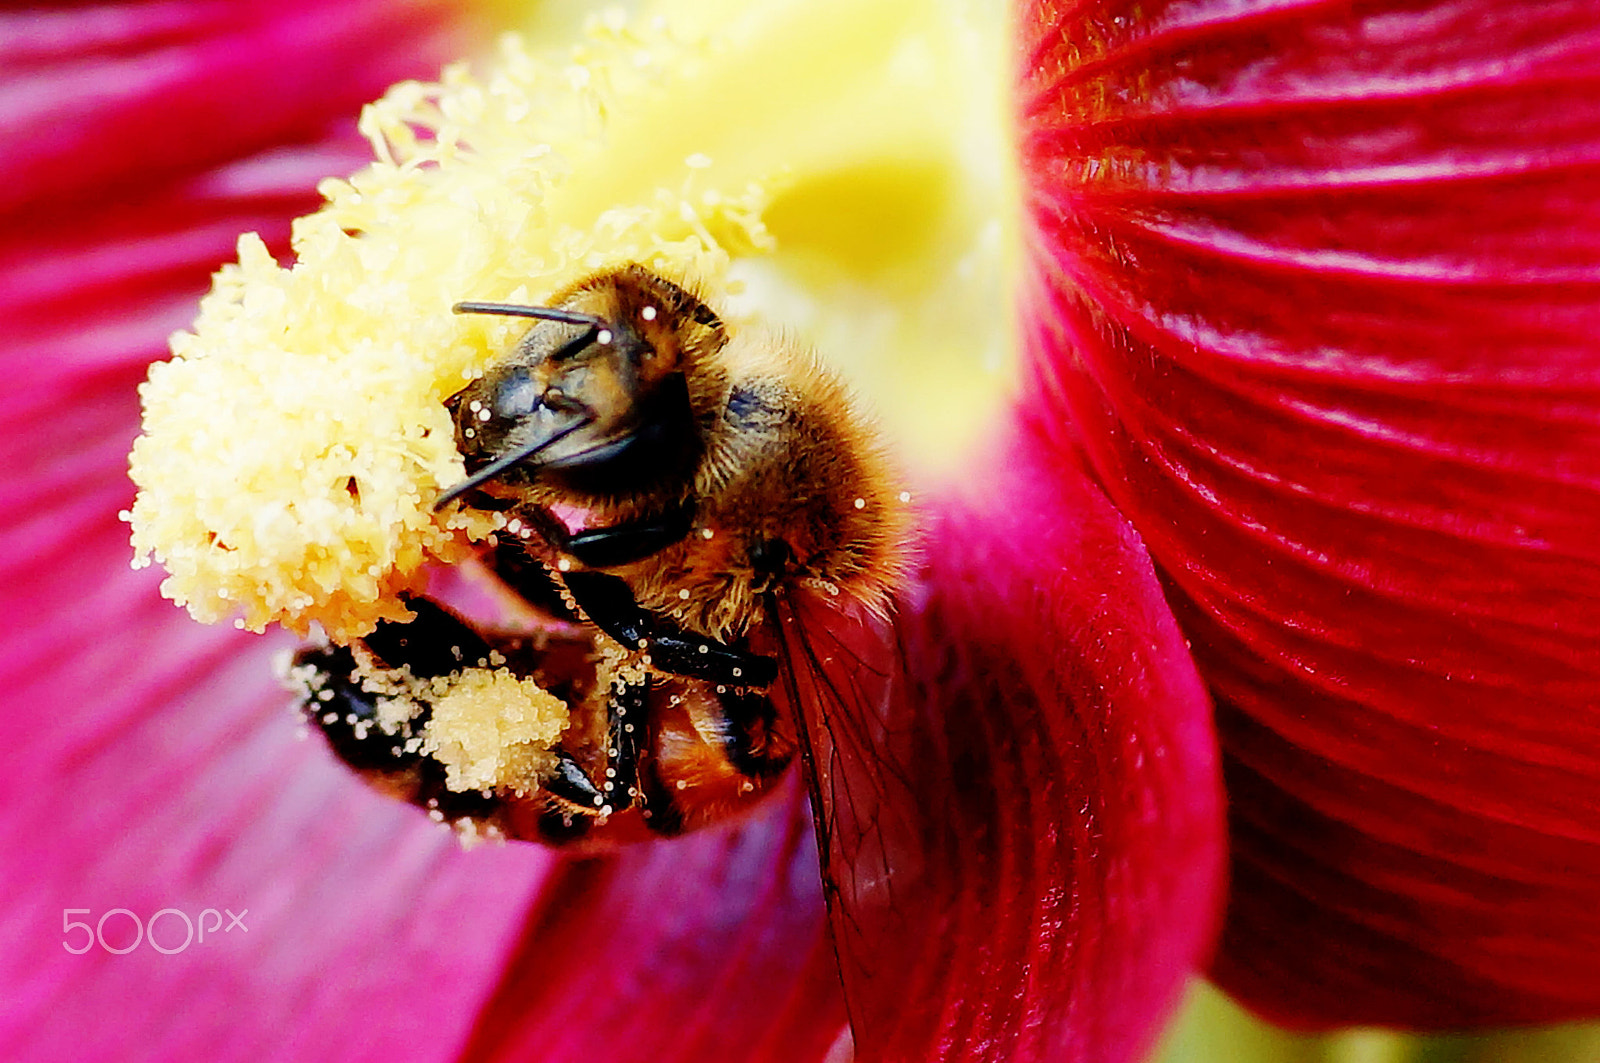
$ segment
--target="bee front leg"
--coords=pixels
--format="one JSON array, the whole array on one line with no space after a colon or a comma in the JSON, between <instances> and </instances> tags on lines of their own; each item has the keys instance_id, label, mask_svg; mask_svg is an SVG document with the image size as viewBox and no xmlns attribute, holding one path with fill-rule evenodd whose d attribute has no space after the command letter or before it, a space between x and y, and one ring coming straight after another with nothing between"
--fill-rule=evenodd
<instances>
[{"instance_id":1,"label":"bee front leg","mask_svg":"<svg viewBox=\"0 0 1600 1063\"><path fill-rule=\"evenodd\" d=\"M777 678L777 663L770 658L728 645L708 637L683 631L638 607L628 583L617 577L598 572L578 571L565 574L565 581L579 607L605 633L628 649L647 649L653 667L667 673L734 686L767 687Z\"/></svg>"},{"instance_id":2,"label":"bee front leg","mask_svg":"<svg viewBox=\"0 0 1600 1063\"><path fill-rule=\"evenodd\" d=\"M692 505L684 504L646 520L638 520L580 532L569 536L562 549L587 567L602 569L630 564L651 556L686 537L693 528L694 510Z\"/></svg>"},{"instance_id":3,"label":"bee front leg","mask_svg":"<svg viewBox=\"0 0 1600 1063\"><path fill-rule=\"evenodd\" d=\"M527 509L519 511L518 518L551 548L567 555L590 569L603 569L627 565L650 557L686 537L693 528L694 510L692 504L685 503L651 517L572 533L561 521L544 509Z\"/></svg>"}]
</instances>

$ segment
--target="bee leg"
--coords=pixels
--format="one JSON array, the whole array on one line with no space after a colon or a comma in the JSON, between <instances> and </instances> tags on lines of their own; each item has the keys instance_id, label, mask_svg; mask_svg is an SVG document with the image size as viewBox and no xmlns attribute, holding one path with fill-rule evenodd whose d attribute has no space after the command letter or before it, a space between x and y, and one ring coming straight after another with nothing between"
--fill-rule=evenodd
<instances>
[{"instance_id":1,"label":"bee leg","mask_svg":"<svg viewBox=\"0 0 1600 1063\"><path fill-rule=\"evenodd\" d=\"M300 689L304 715L323 732L337 757L380 790L427 809L438 818L451 821L470 819L493 824L505 808L502 797L475 790L450 790L445 765L422 751L423 735L432 707L424 700L415 715L386 730L380 719L383 695L366 689L362 668L352 647L310 646L297 652L289 676ZM414 598L406 601L416 618L407 623L381 622L373 633L358 641L385 668L406 668L414 678L425 679L446 675L466 667L486 665L494 648L467 623L428 599Z\"/></svg>"},{"instance_id":2,"label":"bee leg","mask_svg":"<svg viewBox=\"0 0 1600 1063\"><path fill-rule=\"evenodd\" d=\"M546 510L536 509L518 513L519 517L553 548L569 555L587 567L601 569L629 564L651 556L686 537L693 528L694 508L692 503L683 503L653 517L574 533Z\"/></svg>"},{"instance_id":3,"label":"bee leg","mask_svg":"<svg viewBox=\"0 0 1600 1063\"><path fill-rule=\"evenodd\" d=\"M604 817L616 811L609 802L610 778L604 788L597 785L589 774L567 750L556 749L557 764L555 771L541 782L541 794L545 806L537 818L536 834L513 832L513 836L532 839L555 845L577 842L588 836L592 828L605 822Z\"/></svg>"},{"instance_id":4,"label":"bee leg","mask_svg":"<svg viewBox=\"0 0 1600 1063\"><path fill-rule=\"evenodd\" d=\"M609 816L643 803L639 772L641 737L647 732L646 701L649 689L648 681L633 683L618 678L607 693L606 771L600 784L570 751L556 748L556 770L541 781L541 793L546 806L537 817L532 834L514 825L526 821L514 820L511 836L529 838L553 845L575 844L589 837L594 829L603 827Z\"/></svg>"},{"instance_id":5,"label":"bee leg","mask_svg":"<svg viewBox=\"0 0 1600 1063\"><path fill-rule=\"evenodd\" d=\"M645 677L635 682L618 678L608 699L609 745L606 778L602 786L606 806L615 811L631 807L639 800L639 753L646 730L646 704L650 686L649 678Z\"/></svg>"},{"instance_id":6,"label":"bee leg","mask_svg":"<svg viewBox=\"0 0 1600 1063\"><path fill-rule=\"evenodd\" d=\"M646 730L646 701L649 689L648 679L631 682L618 678L608 696L607 764L603 781L599 785L568 751L558 749L556 772L541 785L545 793L560 802L564 814L590 817L611 814L631 807L639 797L638 776L641 739Z\"/></svg>"},{"instance_id":7,"label":"bee leg","mask_svg":"<svg viewBox=\"0 0 1600 1063\"><path fill-rule=\"evenodd\" d=\"M412 621L402 623L381 621L373 633L360 640L378 659L391 668L408 667L416 678L431 678L447 675L464 667L486 666L492 651L490 644L468 623L428 598L406 598L406 604L416 615Z\"/></svg>"},{"instance_id":8,"label":"bee leg","mask_svg":"<svg viewBox=\"0 0 1600 1063\"><path fill-rule=\"evenodd\" d=\"M657 628L649 641L653 665L669 673L723 684L765 688L775 681L778 671L777 662L771 658L736 648L706 637L692 634L664 625Z\"/></svg>"},{"instance_id":9,"label":"bee leg","mask_svg":"<svg viewBox=\"0 0 1600 1063\"><path fill-rule=\"evenodd\" d=\"M556 750L557 766L555 772L541 784L546 793L566 805L571 813L587 816L596 815L605 802L605 796L570 753L564 750Z\"/></svg>"},{"instance_id":10,"label":"bee leg","mask_svg":"<svg viewBox=\"0 0 1600 1063\"><path fill-rule=\"evenodd\" d=\"M582 610L601 630L627 648L648 648L653 668L669 673L728 685L766 687L776 679L778 665L770 658L739 649L705 636L690 634L660 620L639 607L630 588L622 579L602 573L581 571L565 574L566 585Z\"/></svg>"},{"instance_id":11,"label":"bee leg","mask_svg":"<svg viewBox=\"0 0 1600 1063\"><path fill-rule=\"evenodd\" d=\"M406 748L412 736L404 730L391 736L378 725L377 696L363 688L356 676L358 665L349 647L317 646L300 649L293 660L289 679L300 689L303 715L320 729L336 754L355 771L385 773L413 769L422 758L414 746Z\"/></svg>"},{"instance_id":12,"label":"bee leg","mask_svg":"<svg viewBox=\"0 0 1600 1063\"><path fill-rule=\"evenodd\" d=\"M523 540L513 536L498 537L488 562L495 575L524 601L538 612L552 619L570 623L580 623L581 619L563 598L561 586L545 563L529 553Z\"/></svg>"},{"instance_id":13,"label":"bee leg","mask_svg":"<svg viewBox=\"0 0 1600 1063\"><path fill-rule=\"evenodd\" d=\"M589 568L608 568L629 564L646 558L685 538L692 529L694 512L692 504L685 503L653 518L584 531L569 537L562 549Z\"/></svg>"},{"instance_id":14,"label":"bee leg","mask_svg":"<svg viewBox=\"0 0 1600 1063\"><path fill-rule=\"evenodd\" d=\"M427 717L411 720L396 734L387 733L378 723L379 696L363 687L354 652L346 646L313 646L304 648L294 657L290 675L301 690L303 712L323 732L338 756L356 770L382 772L411 769L424 759L411 739L419 735ZM406 666L418 679L444 675L488 657L491 648L470 626L427 599L413 599L407 603L417 615L411 623L382 622L361 643L388 667Z\"/></svg>"},{"instance_id":15,"label":"bee leg","mask_svg":"<svg viewBox=\"0 0 1600 1063\"><path fill-rule=\"evenodd\" d=\"M420 751L428 709L391 732L380 724L380 695L366 689L355 654L349 647L315 646L302 649L294 658L290 675L302 692L302 711L324 734L336 756L378 788L437 813L442 819L492 819L499 809L499 799L476 791L450 791L444 766ZM475 633L448 630L462 623L430 603L411 602L420 622L442 641L429 645L427 634L401 637L382 627L364 642L376 642L389 656L378 655L387 665L398 659L412 666L414 675L442 674L456 669L455 653L489 652ZM411 626L392 624L389 628Z\"/></svg>"}]
</instances>

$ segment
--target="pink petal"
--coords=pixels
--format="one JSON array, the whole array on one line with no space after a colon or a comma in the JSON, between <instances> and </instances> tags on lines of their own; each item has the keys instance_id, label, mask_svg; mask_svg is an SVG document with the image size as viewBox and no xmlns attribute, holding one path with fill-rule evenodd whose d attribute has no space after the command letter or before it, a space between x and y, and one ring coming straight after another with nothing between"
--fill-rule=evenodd
<instances>
[{"instance_id":1,"label":"pink petal","mask_svg":"<svg viewBox=\"0 0 1600 1063\"><path fill-rule=\"evenodd\" d=\"M796 779L755 819L736 828L640 845L603 858L565 859L547 883L524 930L523 942L496 996L488 1003L464 1058L471 1061L600 1060L818 1062L846 1024L835 959L827 937L808 812Z\"/></svg>"},{"instance_id":2,"label":"pink petal","mask_svg":"<svg viewBox=\"0 0 1600 1063\"><path fill-rule=\"evenodd\" d=\"M348 129L358 108L397 79L435 74L439 55L448 55L442 31L443 3L374 0L238 0L229 4L199 0L156 0L144 3L73 6L0 15L0 140L27 150L7 153L0 213L66 204L82 196L95 203L236 159L320 135L335 121Z\"/></svg>"},{"instance_id":3,"label":"pink petal","mask_svg":"<svg viewBox=\"0 0 1600 1063\"><path fill-rule=\"evenodd\" d=\"M1032 6L1023 99L1033 232L1034 408L1038 418L1073 423L1097 475L1152 548L1217 703L1232 813L1234 895L1215 975L1250 1005L1287 1021L1450 1025L1554 1020L1600 1013L1600 600L1600 49L1591 5L1467 0L1422 4L1248 6L1202 0L1158 5Z\"/></svg>"},{"instance_id":4,"label":"pink petal","mask_svg":"<svg viewBox=\"0 0 1600 1063\"><path fill-rule=\"evenodd\" d=\"M264 228L281 248L289 217L313 207L315 176L352 169L364 152L349 137L299 145L286 137L320 133L398 75L431 73L440 22L420 8L413 26L381 22L385 4L176 4L131 5L0 16L7 142L29 146L0 157L8 214L0 250L5 428L0 434L6 516L0 527L0 607L10 619L0 657L11 713L0 790L0 841L6 852L0 1055L9 1060L342 1058L450 1059L460 1047L548 861L523 847L466 852L418 816L369 793L315 743L293 741L298 724L270 662L286 643L198 626L156 594L156 574L130 572L127 531L115 515L131 501L125 458L139 418L134 387L244 228ZM245 105L220 90L254 80L282 86L286 107ZM77 956L86 932L64 921L100 925L108 947L121 950L164 909L149 940L120 956L96 944ZM206 909L219 910L207 940L182 942ZM239 153L270 147L270 153L236 163Z\"/></svg>"}]
</instances>

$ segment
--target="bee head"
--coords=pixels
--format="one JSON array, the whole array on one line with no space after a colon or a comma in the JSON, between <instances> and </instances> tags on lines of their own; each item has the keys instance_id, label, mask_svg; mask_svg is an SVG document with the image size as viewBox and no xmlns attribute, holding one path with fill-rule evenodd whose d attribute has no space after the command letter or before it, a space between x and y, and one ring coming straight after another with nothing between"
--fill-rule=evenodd
<instances>
[{"instance_id":1,"label":"bee head","mask_svg":"<svg viewBox=\"0 0 1600 1063\"><path fill-rule=\"evenodd\" d=\"M455 423L456 442L467 463L469 478L440 495L436 509L475 488L514 494L539 483L595 499L686 489L703 452L699 419L712 406L708 392L717 390L713 356L726 340L726 332L712 311L683 289L636 265L592 277L560 297L553 308L470 302L456 304L455 312L503 314L536 319L512 354L446 401Z\"/></svg>"}]
</instances>

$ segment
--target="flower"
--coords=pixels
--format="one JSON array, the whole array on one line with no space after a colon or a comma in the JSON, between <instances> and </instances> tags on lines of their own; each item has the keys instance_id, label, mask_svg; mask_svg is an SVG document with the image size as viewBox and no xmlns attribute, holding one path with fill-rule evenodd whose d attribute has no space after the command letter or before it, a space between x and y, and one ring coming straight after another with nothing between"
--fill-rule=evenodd
<instances>
[{"instance_id":1,"label":"flower","mask_svg":"<svg viewBox=\"0 0 1600 1063\"><path fill-rule=\"evenodd\" d=\"M970 346L973 314L1004 347L1003 311L959 267L983 260L970 221L1003 208L938 180L995 157L994 144L954 158L946 113L919 109L930 63L913 4L761 7L732 22L744 68L793 87L769 94L711 92L673 113L728 146L707 155L803 160L797 192L767 219L794 258L751 281L779 315L793 314L826 347L912 348L920 372L865 364L915 396L926 423L896 426L929 460L931 547L902 635L912 668L878 704L925 740L897 851L928 860L907 904L845 941L845 972L864 1057L1136 1059L1211 939L1221 851L1213 733L1182 633L1144 553L1148 544L1217 696L1234 800L1236 886L1218 976L1256 1005L1303 1022L1398 1015L1413 1022L1575 1015L1584 1009L1585 898L1594 894L1582 817L1593 721L1592 351L1583 256L1589 194L1582 94L1526 125L1524 198L1461 194L1479 187L1456 172L1466 156L1443 132L1502 128L1489 112L1421 123L1403 90L1528 109L1553 55L1582 77L1587 32L1543 8L1526 33L1465 33L1492 24L1505 5L1481 0L1430 17L1313 8L1208 13L1191 5L1128 10L1024 7L1023 93L1031 224L1024 332L1031 395L1010 419L964 361L964 389L926 368ZM229 255L236 233L258 227L283 254L284 218L308 209L312 179L357 168L350 138L327 128L400 76L430 76L451 14L431 4L187 2L5 16L14 140L28 149L8 154L7 616L27 615L1 649L17 735L6 763L8 1057L819 1058L844 1052L845 1005L825 927L814 851L798 789L740 829L574 862L530 846L464 852L351 779L314 743L296 744L268 659L289 644L199 626L156 598L154 578L128 571L122 474L136 421L132 390L169 331L187 325L205 273ZM1410 563L1363 524L1391 456L1438 452L1372 447L1376 428L1458 426L1457 407L1490 412L1501 451L1457 447L1481 522L1459 529L1443 520L1460 499L1405 464L1394 492L1424 532L1494 528L1483 473L1565 552L1506 535L1434 568L1451 595L1425 597L1397 577ZM1574 709L1542 732L1526 701L1509 714L1515 738L1467 761L1398 743L1381 773L1374 735L1469 745L1439 708L1447 688L1428 666L1461 639L1492 665L1449 682L1568 698ZM1430 329L1464 316L1510 351L1566 357L1527 378L1457 327L1488 383L1430 367L1416 382L1385 369L1353 323ZM1285 185L1231 198L1192 178L1279 175L1327 129L1434 182L1406 200L1392 181L1367 198L1321 196L1327 157ZM1368 269L1328 234L1456 234L1473 203L1505 242L1477 242L1475 229L1443 264L1490 263L1481 303L1431 301L1455 290L1448 270ZM1267 362L1244 393L1271 414L1247 425L1211 394L1216 338L1320 338L1328 361ZM1330 529L1302 538L1327 556L1286 549L1305 531L1295 506L1247 508L1172 455L1200 456L1246 481L1257 467L1317 503ZM1471 769L1506 785L1453 786L1433 819L1389 815L1391 800ZM1414 81L1345 94L1356 56L1418 63ZM872 161L874 103L909 102L920 123ZM1427 1011L1384 995L1389 985L1470 987L1486 970L1492 992L1445 994ZM1480 42L1452 82L1406 42ZM242 912L247 928L177 947L184 919ZM239 108L237 87L272 79L293 91L277 105ZM1513 553L1562 563L1524 567L1486 592L1488 563ZM1374 588L1413 608L1373 640ZM1383 731L1338 729L1381 722L1376 681L1399 678ZM1497 960L1554 956L1562 977L1531 985L1532 965ZM1315 607L1288 611L1271 572ZM1337 932L1364 925L1363 953L1346 953ZM1527 475L1541 440L1558 476ZM1302 454L1317 491L1280 473ZM1526 273L1545 248L1567 273ZM1364 679L1367 699L1342 702L1347 677ZM1418 145L1455 145L1417 170Z\"/></svg>"}]
</instances>

